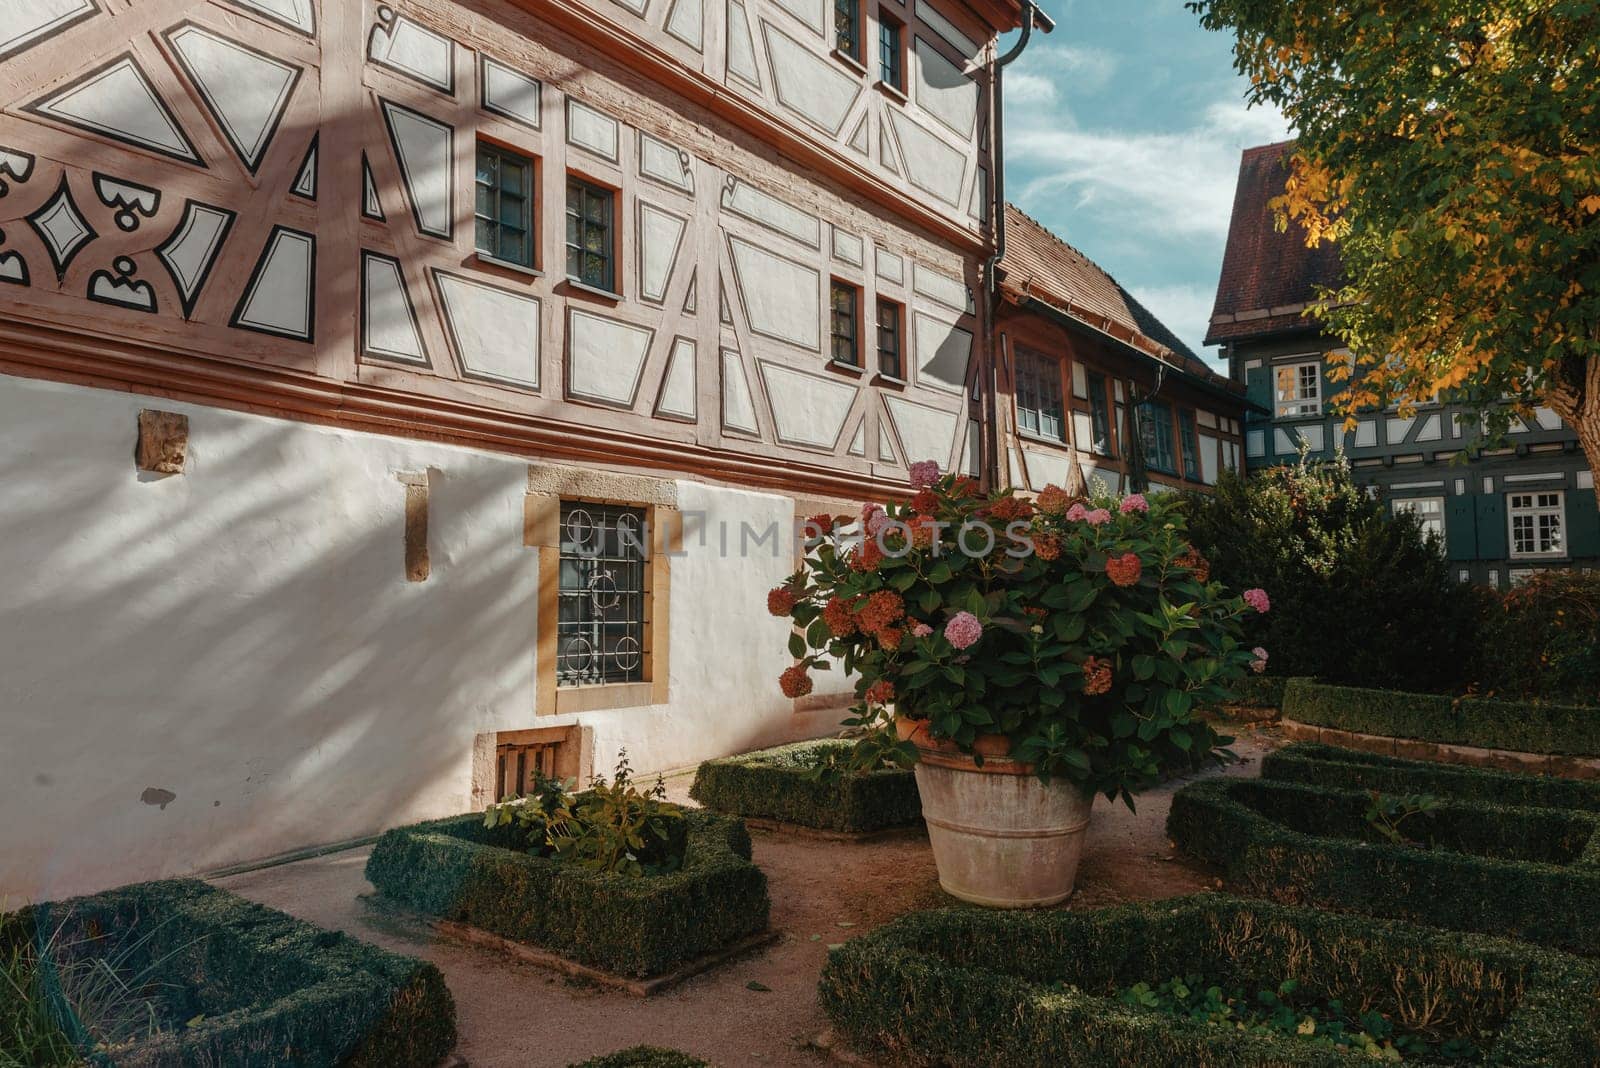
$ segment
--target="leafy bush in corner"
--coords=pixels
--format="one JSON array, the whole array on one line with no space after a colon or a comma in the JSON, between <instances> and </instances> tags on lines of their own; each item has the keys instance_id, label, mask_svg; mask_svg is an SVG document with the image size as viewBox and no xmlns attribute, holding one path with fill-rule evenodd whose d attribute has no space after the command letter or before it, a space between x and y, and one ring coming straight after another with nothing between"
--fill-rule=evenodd
<instances>
[{"instance_id":1,"label":"leafy bush in corner","mask_svg":"<svg viewBox=\"0 0 1600 1068\"><path fill-rule=\"evenodd\" d=\"M1262 763L1261 778L1336 788L1397 792L1418 790L1449 798L1511 806L1540 807L1600 812L1600 782L1548 777L1396 758L1314 743L1301 743L1267 754Z\"/></svg>"},{"instance_id":2,"label":"leafy bush in corner","mask_svg":"<svg viewBox=\"0 0 1600 1068\"><path fill-rule=\"evenodd\" d=\"M178 880L135 885L0 916L0 959L27 961L55 1006L45 1010L73 1043L64 1051L58 1042L27 1052L31 1064L78 1063L77 1050L93 1064L137 1068L177 1065L350 1065L359 1068L432 1068L456 1044L454 1003L437 968L316 927L197 881ZM8 1054L14 1037L10 1031L0 1037ZM0 1019L15 1020L13 1008L0 1008Z\"/></svg>"},{"instance_id":3,"label":"leafy bush in corner","mask_svg":"<svg viewBox=\"0 0 1600 1068\"><path fill-rule=\"evenodd\" d=\"M652 976L767 929L770 905L765 876L751 861L750 840L741 820L690 810L683 816L688 840L681 868L670 873L635 878L616 873L598 872L527 852L514 828L489 828L475 813L391 830L380 837L367 863L366 876L386 899L435 917L462 922L503 937L540 947L571 960L626 976Z\"/></svg>"},{"instance_id":4,"label":"leafy bush in corner","mask_svg":"<svg viewBox=\"0 0 1600 1068\"><path fill-rule=\"evenodd\" d=\"M810 773L820 762L833 755L847 755L855 743L835 738L789 745L703 763L697 772L689 795L708 808L749 818L766 818L808 827L850 833L866 832L914 823L920 818L920 803L913 772L899 767L863 772L844 770L821 778Z\"/></svg>"},{"instance_id":5,"label":"leafy bush in corner","mask_svg":"<svg viewBox=\"0 0 1600 1068\"><path fill-rule=\"evenodd\" d=\"M1369 794L1265 780L1215 779L1189 785L1174 797L1166 831L1183 851L1222 870L1232 890L1281 902L1344 910L1465 931L1513 937L1581 955L1600 956L1600 818L1591 813L1450 801L1407 825L1407 832L1433 844L1430 850L1388 843L1364 819Z\"/></svg>"},{"instance_id":6,"label":"leafy bush in corner","mask_svg":"<svg viewBox=\"0 0 1600 1068\"><path fill-rule=\"evenodd\" d=\"M1595 1063L1600 1054L1597 1014L1600 974L1593 964L1517 943L1214 895L1080 912L999 912L964 907L909 914L831 951L818 988L821 1004L840 1035L859 1051L891 1062L1029 1068L1069 1064L1087 1068L1203 1064L1216 1068L1328 1068L1373 1064L1365 1053L1314 1048L1294 1037L1255 1034L1160 1015L1122 1004L1117 996L1131 984L1177 971L1204 974L1227 986L1264 986L1294 980L1303 994L1379 1011L1407 1030L1427 1032L1441 1039L1489 1034L1493 1062L1510 1068Z\"/></svg>"},{"instance_id":7,"label":"leafy bush in corner","mask_svg":"<svg viewBox=\"0 0 1600 1068\"><path fill-rule=\"evenodd\" d=\"M1299 678L1290 680L1285 692L1283 717L1311 725L1361 733L1449 744L1562 756L1600 756L1600 708L1555 705L1476 698L1465 698L1325 685Z\"/></svg>"},{"instance_id":8,"label":"leafy bush in corner","mask_svg":"<svg viewBox=\"0 0 1600 1068\"><path fill-rule=\"evenodd\" d=\"M712 1068L707 1062L675 1050L659 1047L641 1045L569 1066L569 1068Z\"/></svg>"},{"instance_id":9,"label":"leafy bush in corner","mask_svg":"<svg viewBox=\"0 0 1600 1068\"><path fill-rule=\"evenodd\" d=\"M1477 657L1469 680L1479 692L1492 696L1600 705L1600 575L1560 571L1540 571L1506 593L1482 590Z\"/></svg>"},{"instance_id":10,"label":"leafy bush in corner","mask_svg":"<svg viewBox=\"0 0 1600 1068\"><path fill-rule=\"evenodd\" d=\"M687 841L682 808L665 800L665 783L659 775L653 787L642 790L634 784L626 750L621 751L612 782L595 775L589 790L574 796L571 785L536 774L534 791L487 808L483 825L489 829L515 827L525 849L534 855L552 857L588 870L639 877L672 871L681 865Z\"/></svg>"},{"instance_id":11,"label":"leafy bush in corner","mask_svg":"<svg viewBox=\"0 0 1600 1068\"><path fill-rule=\"evenodd\" d=\"M1347 463L1341 459L1327 462L1309 461L1264 471L1247 479L1224 471L1213 493L1188 495L1183 499L1191 541L1212 562L1214 575L1234 588L1263 587L1271 591L1275 609L1268 615L1246 621L1249 644L1259 644L1272 651L1271 670L1279 676L1312 676L1335 683L1450 693L1466 685L1461 673L1474 648L1472 591L1456 582L1437 540L1426 536L1415 516L1390 514L1387 504L1371 498L1353 480Z\"/></svg>"}]
</instances>

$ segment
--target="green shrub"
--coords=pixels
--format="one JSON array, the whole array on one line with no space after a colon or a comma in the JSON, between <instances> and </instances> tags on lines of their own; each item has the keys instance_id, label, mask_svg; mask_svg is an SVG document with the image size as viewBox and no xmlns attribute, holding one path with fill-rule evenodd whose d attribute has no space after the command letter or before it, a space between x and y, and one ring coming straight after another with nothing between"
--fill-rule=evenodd
<instances>
[{"instance_id":1,"label":"green shrub","mask_svg":"<svg viewBox=\"0 0 1600 1068\"><path fill-rule=\"evenodd\" d=\"M88 897L31 907L0 919L0 953L8 959L27 958L37 980L31 989L46 1002L23 1009L48 1014L91 1063L130 1068L181 1065L293 1066L355 1065L363 1068L432 1067L456 1044L454 1003L436 966L372 947L341 933L323 930L203 883L183 880L134 885ZM77 1063L59 1047L31 1052L34 1064ZM13 1018L17 1011L8 1006L0 1017Z\"/></svg>"},{"instance_id":2,"label":"green shrub","mask_svg":"<svg viewBox=\"0 0 1600 1068\"><path fill-rule=\"evenodd\" d=\"M712 1068L708 1063L678 1051L654 1046L641 1045L569 1066L569 1068Z\"/></svg>"},{"instance_id":3,"label":"green shrub","mask_svg":"<svg viewBox=\"0 0 1600 1068\"><path fill-rule=\"evenodd\" d=\"M1213 576L1234 588L1263 587L1272 593L1272 612L1247 622L1248 644L1264 646L1270 653L1270 671L1279 676L1313 676L1330 682L1451 693L1467 684L1462 672L1474 648L1470 589L1457 583L1437 541L1427 536L1414 515L1395 515L1355 484L1343 459L1273 468L1245 479L1224 471L1213 492L1184 497L1190 539L1211 562Z\"/></svg>"},{"instance_id":4,"label":"green shrub","mask_svg":"<svg viewBox=\"0 0 1600 1068\"><path fill-rule=\"evenodd\" d=\"M1509 1066L1593 1064L1600 1052L1596 1029L1600 974L1592 964L1515 943L1212 895L1081 912L1002 912L965 908L909 914L831 952L820 981L820 1002L837 1030L858 1050L897 1063L1023 1068L1125 1068L1132 1065L1205 1065L1215 1068L1360 1065L1373 1063L1365 1054L1322 1049L1292 1037L1253 1034L1129 1007L1117 995L1131 984L1180 973L1200 973L1228 986L1262 986L1294 980L1303 992L1380 1012L1408 1028L1445 1037L1465 1036L1491 1043L1494 1063Z\"/></svg>"},{"instance_id":5,"label":"green shrub","mask_svg":"<svg viewBox=\"0 0 1600 1068\"><path fill-rule=\"evenodd\" d=\"M672 873L636 878L621 874L597 872L523 851L514 828L485 828L483 817L473 814L390 830L378 840L366 866L366 876L384 897L428 915L465 923L497 935L537 946L574 961L627 976L652 976L766 929L770 907L764 874L750 861L751 843L741 820L690 810L684 819L689 837L682 866Z\"/></svg>"},{"instance_id":6,"label":"green shrub","mask_svg":"<svg viewBox=\"0 0 1600 1068\"><path fill-rule=\"evenodd\" d=\"M920 818L920 800L912 770L889 767L869 772L841 771L820 779L809 772L830 754L846 754L854 747L851 741L827 739L789 745L702 763L697 772L689 795L708 808L749 818L771 819L813 828L853 833L867 832L914 823Z\"/></svg>"},{"instance_id":7,"label":"green shrub","mask_svg":"<svg viewBox=\"0 0 1600 1068\"><path fill-rule=\"evenodd\" d=\"M1421 791L1450 798L1514 806L1540 807L1600 812L1600 782L1566 779L1402 759L1313 743L1301 743L1266 755L1261 770L1262 778L1308 785L1390 792Z\"/></svg>"},{"instance_id":8,"label":"green shrub","mask_svg":"<svg viewBox=\"0 0 1600 1068\"><path fill-rule=\"evenodd\" d=\"M1561 571L1540 571L1505 593L1486 590L1481 595L1478 650L1469 679L1481 693L1512 699L1530 699L1600 705L1600 575Z\"/></svg>"},{"instance_id":9,"label":"green shrub","mask_svg":"<svg viewBox=\"0 0 1600 1068\"><path fill-rule=\"evenodd\" d=\"M1174 796L1167 832L1182 850L1221 869L1234 890L1280 902L1346 910L1455 929L1514 937L1583 955L1600 956L1600 817L1586 813L1451 801L1407 824L1407 832L1433 848L1387 843L1364 819L1369 794L1262 780L1217 779L1193 784Z\"/></svg>"},{"instance_id":10,"label":"green shrub","mask_svg":"<svg viewBox=\"0 0 1600 1068\"><path fill-rule=\"evenodd\" d=\"M1284 692L1289 679L1281 676L1249 676L1234 684L1234 694L1231 704L1245 707L1267 709L1279 709L1282 704Z\"/></svg>"},{"instance_id":11,"label":"green shrub","mask_svg":"<svg viewBox=\"0 0 1600 1068\"><path fill-rule=\"evenodd\" d=\"M1600 756L1600 708L1553 705L1475 698L1464 698L1324 685L1305 679L1292 679L1285 690L1283 717L1311 725L1369 734L1450 744L1564 756Z\"/></svg>"}]
</instances>

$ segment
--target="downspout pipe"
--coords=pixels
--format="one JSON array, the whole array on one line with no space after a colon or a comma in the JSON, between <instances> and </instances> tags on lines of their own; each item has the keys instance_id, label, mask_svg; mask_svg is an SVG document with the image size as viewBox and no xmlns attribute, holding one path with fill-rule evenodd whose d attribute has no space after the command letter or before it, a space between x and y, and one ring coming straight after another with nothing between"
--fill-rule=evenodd
<instances>
[{"instance_id":1,"label":"downspout pipe","mask_svg":"<svg viewBox=\"0 0 1600 1068\"><path fill-rule=\"evenodd\" d=\"M1029 43L1036 20L1046 34L1054 28L1054 23L1029 0L1022 0L1021 34L1004 55L998 56L993 65L991 100L993 112L991 131L993 167L991 218L995 239L993 251L985 266L985 332L989 345L985 406L986 440L989 462L988 478L991 486L998 486L1001 471L998 424L998 376L999 340L996 327L998 289L997 268L1006 250L1003 69L1020 56Z\"/></svg>"}]
</instances>

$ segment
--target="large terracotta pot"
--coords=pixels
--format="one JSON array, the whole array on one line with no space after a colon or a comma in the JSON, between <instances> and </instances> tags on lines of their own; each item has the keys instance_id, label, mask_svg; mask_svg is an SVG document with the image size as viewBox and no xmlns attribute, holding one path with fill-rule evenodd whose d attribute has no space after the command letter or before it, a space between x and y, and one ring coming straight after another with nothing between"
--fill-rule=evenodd
<instances>
[{"instance_id":1,"label":"large terracotta pot","mask_svg":"<svg viewBox=\"0 0 1600 1068\"><path fill-rule=\"evenodd\" d=\"M942 888L955 897L981 905L1005 908L1039 907L1057 903L1071 896L1092 808L1092 796L1066 782L1040 783L1032 765L1007 760L1010 744L1004 736L979 736L974 748L985 757L982 767L951 743L929 737L927 721L896 718L899 738L911 741L920 753L915 775Z\"/></svg>"}]
</instances>

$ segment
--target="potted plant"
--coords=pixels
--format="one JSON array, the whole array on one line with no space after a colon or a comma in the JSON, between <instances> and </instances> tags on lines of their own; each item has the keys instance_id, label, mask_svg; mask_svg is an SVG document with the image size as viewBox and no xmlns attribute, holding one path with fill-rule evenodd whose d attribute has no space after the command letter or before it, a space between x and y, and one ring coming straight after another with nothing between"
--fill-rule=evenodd
<instances>
[{"instance_id":1,"label":"potted plant","mask_svg":"<svg viewBox=\"0 0 1600 1068\"><path fill-rule=\"evenodd\" d=\"M1051 485L1032 501L1007 491L984 493L972 478L939 474L936 463L912 464L913 497L903 502L866 506L861 516L815 516L805 522L806 551L801 569L769 594L769 611L795 622L789 649L796 661L779 679L784 694L795 698L811 691L811 673L838 665L858 678L850 726L868 728L855 750L858 764L913 763L942 887L959 898L992 906L1029 907L1064 901L1071 891L1095 793L1133 805L1133 795L1173 773L1203 767L1226 743L1197 712L1223 702L1248 670L1264 671L1266 652L1243 647L1240 619L1269 607L1263 590L1232 598L1209 575L1209 564L1188 544L1177 502L1143 496L1076 498Z\"/></svg>"}]
</instances>

